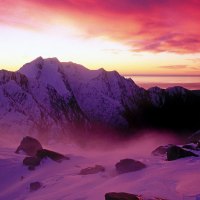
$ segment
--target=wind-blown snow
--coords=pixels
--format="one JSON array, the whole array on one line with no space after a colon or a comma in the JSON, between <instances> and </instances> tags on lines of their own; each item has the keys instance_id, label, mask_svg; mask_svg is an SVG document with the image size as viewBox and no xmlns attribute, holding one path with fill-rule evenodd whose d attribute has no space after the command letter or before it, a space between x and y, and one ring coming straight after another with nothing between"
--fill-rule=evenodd
<instances>
[{"instance_id":1,"label":"wind-blown snow","mask_svg":"<svg viewBox=\"0 0 200 200\"><path fill-rule=\"evenodd\" d=\"M108 150L84 150L72 144L53 144L45 147L61 152L70 157L70 160L63 161L62 163L57 163L48 159L43 161L40 166L33 171L29 171L26 167L22 165L22 161L25 155L18 155L14 153L15 149L14 146L10 146L8 141L0 149L0 199L3 200L47 200L51 199L58 200L103 200L106 192L127 192L135 194L140 194L146 198L160 197L169 200L196 200L200 192L199 186L200 172L200 157L193 157L185 158L173 161L166 161L166 157L155 157L150 154L153 149L159 144L164 144L168 139L157 142L151 139L145 141L142 139L134 143L130 142L129 144L116 148ZM119 160L124 158L132 158L140 161L146 164L148 167L140 171L117 175L115 169L115 165ZM104 165L106 171L97 174L85 175L79 175L80 170L86 167L97 165L96 164ZM32 192L29 191L29 184L36 181L41 182L43 186L39 190Z\"/></svg>"}]
</instances>

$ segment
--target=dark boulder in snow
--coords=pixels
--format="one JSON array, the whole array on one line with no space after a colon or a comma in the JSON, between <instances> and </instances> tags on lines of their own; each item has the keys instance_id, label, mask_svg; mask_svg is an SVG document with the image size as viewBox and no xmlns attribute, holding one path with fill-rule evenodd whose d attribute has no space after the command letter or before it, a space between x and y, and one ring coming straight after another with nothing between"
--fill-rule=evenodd
<instances>
[{"instance_id":1,"label":"dark boulder in snow","mask_svg":"<svg viewBox=\"0 0 200 200\"><path fill-rule=\"evenodd\" d=\"M100 172L104 172L105 170L106 169L102 166L100 165L96 165L93 167L89 167L81 170L79 174L82 175L95 174Z\"/></svg>"},{"instance_id":2,"label":"dark boulder in snow","mask_svg":"<svg viewBox=\"0 0 200 200\"><path fill-rule=\"evenodd\" d=\"M59 153L45 149L42 149L36 152L38 153L36 154L38 158L42 159L45 158L49 158L55 161L59 162L63 160L69 160L69 158Z\"/></svg>"},{"instance_id":3,"label":"dark boulder in snow","mask_svg":"<svg viewBox=\"0 0 200 200\"><path fill-rule=\"evenodd\" d=\"M167 149L171 146L172 146L170 143L169 145L161 146L157 147L156 149L152 151L152 155L156 156L165 155L167 153Z\"/></svg>"},{"instance_id":4,"label":"dark boulder in snow","mask_svg":"<svg viewBox=\"0 0 200 200\"><path fill-rule=\"evenodd\" d=\"M16 151L16 153L18 153L22 150L23 151L28 155L31 156L35 156L38 150L44 149L42 147L42 146L38 140L29 136L27 136L23 138L19 146Z\"/></svg>"},{"instance_id":5,"label":"dark boulder in snow","mask_svg":"<svg viewBox=\"0 0 200 200\"><path fill-rule=\"evenodd\" d=\"M24 157L23 164L30 167L34 167L39 165L41 160L39 159L41 158L35 157L26 157L25 159Z\"/></svg>"},{"instance_id":6,"label":"dark boulder in snow","mask_svg":"<svg viewBox=\"0 0 200 200\"><path fill-rule=\"evenodd\" d=\"M131 172L135 171L140 170L146 167L146 165L139 161L138 161L131 159L122 159L124 160L120 160L120 162L119 162L115 165L116 169L119 174Z\"/></svg>"},{"instance_id":7,"label":"dark boulder in snow","mask_svg":"<svg viewBox=\"0 0 200 200\"><path fill-rule=\"evenodd\" d=\"M106 193L105 196L105 200L140 200L141 198L137 195L132 194L128 193L120 192L121 193L111 192L110 193Z\"/></svg>"},{"instance_id":8,"label":"dark boulder in snow","mask_svg":"<svg viewBox=\"0 0 200 200\"><path fill-rule=\"evenodd\" d=\"M23 163L24 165L28 166L29 171L30 170L34 170L36 166L40 165L41 160L45 158L49 158L55 161L59 162L65 159L65 160L70 158L66 157L63 155L59 153L45 149L40 149L42 150L38 150L36 156L33 156L24 158Z\"/></svg>"},{"instance_id":9,"label":"dark boulder in snow","mask_svg":"<svg viewBox=\"0 0 200 200\"><path fill-rule=\"evenodd\" d=\"M30 183L30 191L35 191L41 188L42 186L42 184L41 183L37 181L38 182L34 182Z\"/></svg>"},{"instance_id":10,"label":"dark boulder in snow","mask_svg":"<svg viewBox=\"0 0 200 200\"><path fill-rule=\"evenodd\" d=\"M167 160L169 161L179 159L181 158L193 156L197 157L199 156L193 153L193 152L182 149L182 148L175 145L174 145L170 147L169 147L167 151Z\"/></svg>"}]
</instances>

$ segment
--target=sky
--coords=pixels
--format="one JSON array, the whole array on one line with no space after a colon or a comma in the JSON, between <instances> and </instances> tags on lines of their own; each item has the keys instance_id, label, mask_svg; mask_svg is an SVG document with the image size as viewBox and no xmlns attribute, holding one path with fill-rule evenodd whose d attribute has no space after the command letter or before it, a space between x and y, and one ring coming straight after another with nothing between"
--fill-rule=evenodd
<instances>
[{"instance_id":1,"label":"sky","mask_svg":"<svg viewBox=\"0 0 200 200\"><path fill-rule=\"evenodd\" d=\"M200 0L105 0L107 1L98 0L0 0L0 68L13 71L18 69L24 64L40 56L45 58L50 57L56 57L61 61L72 61L83 65L90 69L104 68L107 70L116 70L122 74L126 75L135 74L188 75L200 75Z\"/></svg>"}]
</instances>

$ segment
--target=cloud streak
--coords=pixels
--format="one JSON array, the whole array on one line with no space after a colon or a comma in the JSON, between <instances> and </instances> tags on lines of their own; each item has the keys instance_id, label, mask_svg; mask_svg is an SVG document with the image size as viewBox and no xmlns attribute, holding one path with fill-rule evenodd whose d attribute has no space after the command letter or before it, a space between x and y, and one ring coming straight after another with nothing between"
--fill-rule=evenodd
<instances>
[{"instance_id":1,"label":"cloud streak","mask_svg":"<svg viewBox=\"0 0 200 200\"><path fill-rule=\"evenodd\" d=\"M159 66L158 68L166 69L170 69L170 70L174 69L178 70L181 69L185 69L189 67L185 65L171 65L169 66Z\"/></svg>"},{"instance_id":2,"label":"cloud streak","mask_svg":"<svg viewBox=\"0 0 200 200\"><path fill-rule=\"evenodd\" d=\"M0 24L6 24L33 29L40 29L55 23L60 23L67 27L72 26L77 27L85 37L103 37L129 45L134 52L141 52L145 51L150 52L171 52L180 54L195 53L200 53L200 28L199 24L200 18L200 2L197 0L141 0L109 0L105 1L99 0L64 0L60 1L52 0L30 0L28 1L22 0L16 3L10 0L5 0L0 2Z\"/></svg>"},{"instance_id":3,"label":"cloud streak","mask_svg":"<svg viewBox=\"0 0 200 200\"><path fill-rule=\"evenodd\" d=\"M162 69L177 70L190 69L195 70L199 70L200 68L199 66L194 66L180 65L170 65L166 66L158 66L158 68Z\"/></svg>"}]
</instances>

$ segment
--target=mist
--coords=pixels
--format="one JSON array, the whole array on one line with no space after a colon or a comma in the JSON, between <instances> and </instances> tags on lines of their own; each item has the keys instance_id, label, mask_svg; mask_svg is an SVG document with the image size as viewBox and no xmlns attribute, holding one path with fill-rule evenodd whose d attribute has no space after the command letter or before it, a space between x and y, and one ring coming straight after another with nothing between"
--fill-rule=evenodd
<instances>
[{"instance_id":1,"label":"mist","mask_svg":"<svg viewBox=\"0 0 200 200\"><path fill-rule=\"evenodd\" d=\"M66 135L61 135L60 137L52 138L47 138L41 137L41 135L36 136L32 136L40 141L43 147L66 154L83 155L93 156L98 155L112 154L113 158L115 153L118 157L133 156L149 156L153 150L159 146L163 145L172 144L183 144L185 141L185 139L174 134L175 133L164 131L149 131L145 131L139 132L130 137L123 137L118 135L114 133L107 133L107 137L105 132L101 134L90 133L86 135L80 135L76 132L74 137ZM1 147L17 148L21 141L25 135L19 134L10 134L0 133L0 143Z\"/></svg>"},{"instance_id":2,"label":"mist","mask_svg":"<svg viewBox=\"0 0 200 200\"><path fill-rule=\"evenodd\" d=\"M184 138L176 136L173 132L165 131L150 131L148 130L139 132L129 138L118 136L113 133L102 133L102 136L93 132L93 136L86 135L84 137L75 133L76 138L67 135L54 138L46 138L44 141L40 135L33 137L39 140L43 148L63 154L70 159L58 163L48 158L41 161L40 165L36 167L33 171L28 170L26 165L25 167L22 162L27 155L21 153L19 154L14 153L21 141L25 135L0 133L1 161L1 166L8 166L2 170L5 172L0 176L3 181L2 190L0 198L11 200L14 199L41 199L46 200L51 199L84 200L103 200L106 192L126 192L141 195L147 199L156 199L153 197L159 197L166 199L174 199L181 200L183 196L196 195L199 189L198 184L194 187L193 183L198 183L200 177L195 175L199 173L199 165L198 158L181 159L177 161L173 162L166 160L166 155L160 156L153 156L152 151L159 146L170 144L185 144ZM116 169L116 165L119 161L128 158L142 163L146 166L144 169L123 174L119 174ZM94 174L82 175L80 173L82 169L92 168L97 165L104 167L105 172L98 172ZM27 189L29 184L35 181L40 181L43 186L39 191L32 193ZM4 192L3 188L11 188ZM184 189L186 185L189 190ZM173 182L174 187L171 186ZM193 164L191 165L191 159Z\"/></svg>"}]
</instances>

